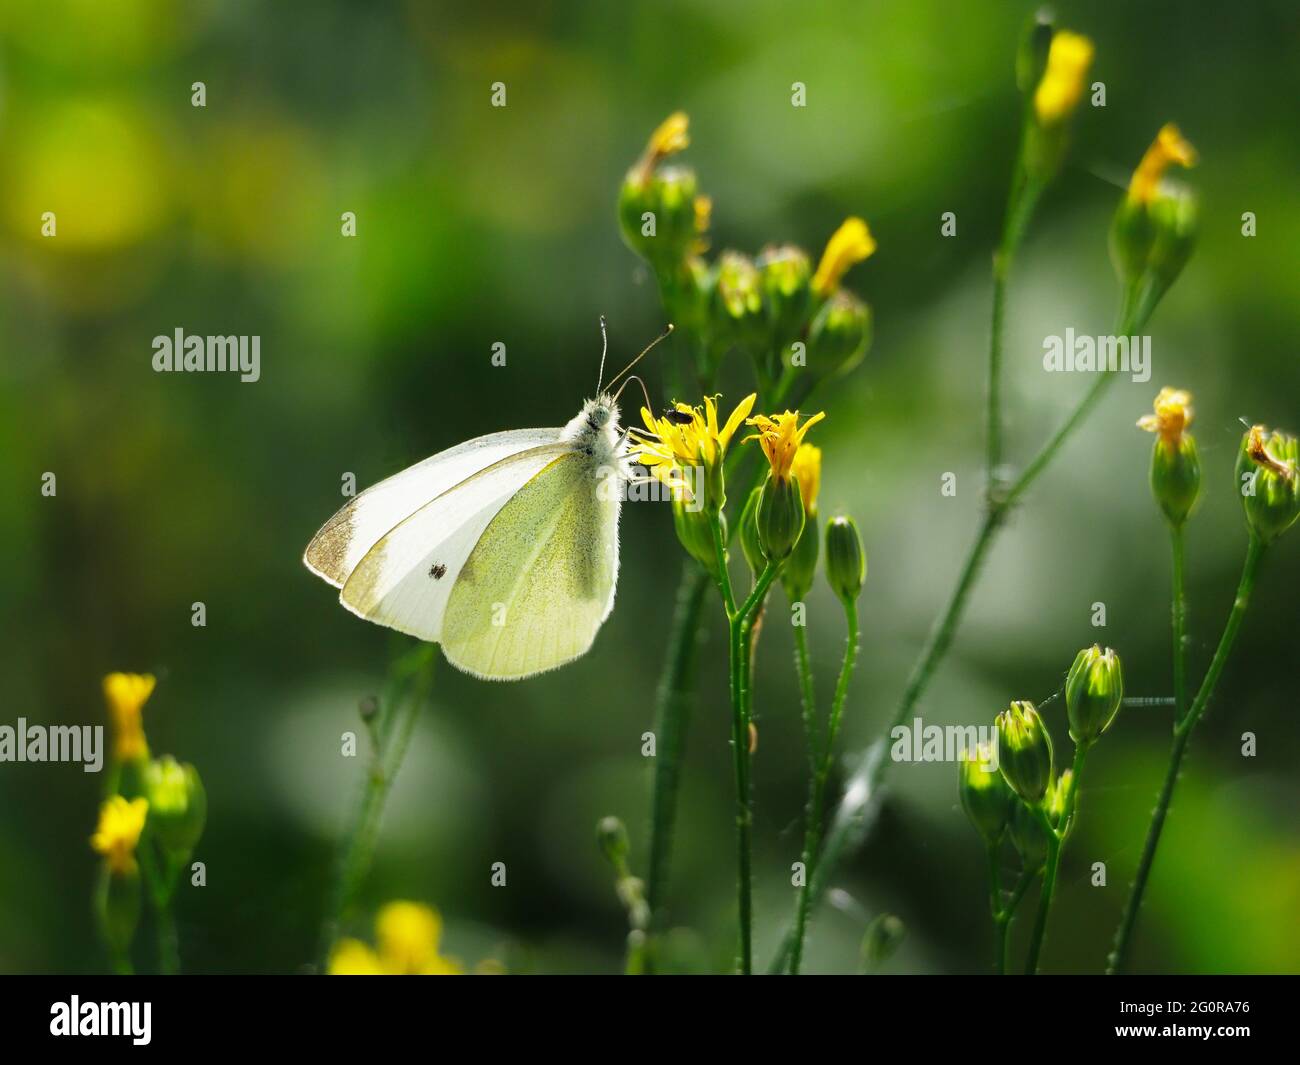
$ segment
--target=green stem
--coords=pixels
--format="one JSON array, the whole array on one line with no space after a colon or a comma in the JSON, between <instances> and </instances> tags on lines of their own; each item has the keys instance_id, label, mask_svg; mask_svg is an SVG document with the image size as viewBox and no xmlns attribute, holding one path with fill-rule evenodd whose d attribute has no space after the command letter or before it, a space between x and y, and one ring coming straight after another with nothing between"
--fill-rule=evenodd
<instances>
[{"instance_id":1,"label":"green stem","mask_svg":"<svg viewBox=\"0 0 1300 1065\"><path fill-rule=\"evenodd\" d=\"M699 649L698 633L701 614L709 582L706 572L687 558L678 592L668 643L668 656L656 697L655 734L657 741L653 789L650 853L647 880L647 898L652 913L657 919L665 905L686 736L693 702L694 681Z\"/></svg>"},{"instance_id":2,"label":"green stem","mask_svg":"<svg viewBox=\"0 0 1300 1065\"><path fill-rule=\"evenodd\" d=\"M1252 534L1235 599L1214 657L1192 705L1175 725L1173 743L1165 778L1153 814L1135 876L1108 961L1107 973L1113 975L1124 971L1128 963L1133 933L1177 780L1189 737L1208 704L1231 651L1250 601L1260 563L1264 553L1264 545Z\"/></svg>"},{"instance_id":3,"label":"green stem","mask_svg":"<svg viewBox=\"0 0 1300 1065\"><path fill-rule=\"evenodd\" d=\"M1018 176L1013 181L1001 239L993 260L993 287L985 421L986 439L986 481L989 504L995 504L1000 496L998 477L1003 451L1003 426L1001 388L1004 324L1007 282L1013 260L1023 239L1043 189L1042 182L1030 179L1022 185Z\"/></svg>"},{"instance_id":4,"label":"green stem","mask_svg":"<svg viewBox=\"0 0 1300 1065\"><path fill-rule=\"evenodd\" d=\"M1054 827L1048 817L1045 806L1041 804L1038 810L1041 822L1048 835L1048 852L1038 911L1031 939L1031 944L1025 969L1026 975L1036 975L1053 899L1063 845L1072 827L1081 775L1088 748L1081 744L1076 746L1072 770L1071 784L1059 826Z\"/></svg>"},{"instance_id":5,"label":"green stem","mask_svg":"<svg viewBox=\"0 0 1300 1065\"><path fill-rule=\"evenodd\" d=\"M1020 877L1006 905L995 914L995 930L998 942L996 960L997 974L1006 975L1009 950L1010 929L1019 906L1037 874L1037 870L1022 870Z\"/></svg>"},{"instance_id":6,"label":"green stem","mask_svg":"<svg viewBox=\"0 0 1300 1065\"><path fill-rule=\"evenodd\" d=\"M1186 688L1187 654L1186 625L1187 613L1184 558L1184 537L1181 525L1171 525L1173 667L1175 703L1175 720L1181 722L1187 707Z\"/></svg>"},{"instance_id":7,"label":"green stem","mask_svg":"<svg viewBox=\"0 0 1300 1065\"><path fill-rule=\"evenodd\" d=\"M793 943L790 959L790 971L794 976L799 974L809 912L811 883L816 867L823 823L826 789L833 761L835 743L841 724L843 711L858 651L859 635L859 622L856 598L843 600L847 629L845 650L835 691L827 730L826 741L815 773L806 827L803 857L805 878L797 898Z\"/></svg>"},{"instance_id":8,"label":"green stem","mask_svg":"<svg viewBox=\"0 0 1300 1065\"><path fill-rule=\"evenodd\" d=\"M995 971L997 975L1005 975L1008 949L1010 915L1003 906L999 854L999 842L989 842L986 847L987 867L989 882L989 904L994 923L996 947L995 960Z\"/></svg>"},{"instance_id":9,"label":"green stem","mask_svg":"<svg viewBox=\"0 0 1300 1065\"><path fill-rule=\"evenodd\" d=\"M815 774L817 766L819 743L817 732L815 700L815 687L805 625L796 625L794 631L796 670L799 682L801 701L801 715L811 782Z\"/></svg>"},{"instance_id":10,"label":"green stem","mask_svg":"<svg viewBox=\"0 0 1300 1065\"><path fill-rule=\"evenodd\" d=\"M372 732L374 751L367 778L349 828L341 842L330 899L322 925L318 949L318 968L323 971L347 910L368 870L377 841L386 802L403 761L420 712L427 701L431 689L436 647L432 644L422 644L396 661L391 669L382 717Z\"/></svg>"}]
</instances>

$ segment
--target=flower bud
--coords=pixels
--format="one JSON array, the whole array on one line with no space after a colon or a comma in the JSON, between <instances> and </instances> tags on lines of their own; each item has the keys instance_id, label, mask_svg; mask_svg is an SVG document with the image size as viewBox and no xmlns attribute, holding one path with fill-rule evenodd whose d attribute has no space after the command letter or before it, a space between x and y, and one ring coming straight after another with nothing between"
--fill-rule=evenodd
<instances>
[{"instance_id":1,"label":"flower bud","mask_svg":"<svg viewBox=\"0 0 1300 1065\"><path fill-rule=\"evenodd\" d=\"M761 486L751 492L742 511L739 530L739 538L743 554L752 575L756 578L765 569L766 561L757 528L757 509L762 490Z\"/></svg>"},{"instance_id":2,"label":"flower bud","mask_svg":"<svg viewBox=\"0 0 1300 1065\"><path fill-rule=\"evenodd\" d=\"M599 821L597 827L597 842L607 860L617 869L622 869L630 852L630 842L625 824L618 817L608 816Z\"/></svg>"},{"instance_id":3,"label":"flower bud","mask_svg":"<svg viewBox=\"0 0 1300 1065\"><path fill-rule=\"evenodd\" d=\"M1040 8L1027 19L1023 28L1016 58L1016 84L1021 92L1028 92L1039 84L1046 68L1049 51L1054 35L1054 16L1049 8Z\"/></svg>"},{"instance_id":4,"label":"flower bud","mask_svg":"<svg viewBox=\"0 0 1300 1065\"><path fill-rule=\"evenodd\" d=\"M811 369L816 375L846 374L855 368L865 356L871 342L871 315L869 306L847 290L839 289L818 311L810 327L808 338L808 357Z\"/></svg>"},{"instance_id":5,"label":"flower bud","mask_svg":"<svg viewBox=\"0 0 1300 1065\"><path fill-rule=\"evenodd\" d=\"M1000 773L991 748L982 743L975 748L963 750L959 760L959 796L964 810L976 829L989 845L996 844L1006 831L1013 807L1019 801Z\"/></svg>"},{"instance_id":6,"label":"flower bud","mask_svg":"<svg viewBox=\"0 0 1300 1065\"><path fill-rule=\"evenodd\" d=\"M858 530L852 518L840 515L831 520L826 531L825 575L834 593L845 603L856 600L860 593L866 576L866 560Z\"/></svg>"},{"instance_id":7,"label":"flower bud","mask_svg":"<svg viewBox=\"0 0 1300 1065\"><path fill-rule=\"evenodd\" d=\"M811 276L812 269L809 257L803 250L791 245L767 247L760 252L755 264L759 273L774 349L785 352L790 343L802 335L812 306Z\"/></svg>"},{"instance_id":8,"label":"flower bud","mask_svg":"<svg viewBox=\"0 0 1300 1065\"><path fill-rule=\"evenodd\" d=\"M1069 120L1076 111L1083 94L1095 47L1087 37L1068 31L1052 34L1042 73L1031 99L1031 121L1027 127L1023 161L1028 173L1038 181L1048 181L1058 172L1065 152Z\"/></svg>"},{"instance_id":9,"label":"flower bud","mask_svg":"<svg viewBox=\"0 0 1300 1065\"><path fill-rule=\"evenodd\" d=\"M1187 391L1164 387L1156 397L1153 414L1143 416L1137 423L1140 428L1159 434L1153 450L1150 478L1153 495L1170 523L1176 528L1181 527L1195 503L1199 493L1201 472L1198 452L1193 438L1185 431L1192 419L1191 395Z\"/></svg>"},{"instance_id":10,"label":"flower bud","mask_svg":"<svg viewBox=\"0 0 1300 1065\"><path fill-rule=\"evenodd\" d=\"M636 253L650 262L657 271L666 270L682 262L695 247L700 234L700 223L707 225L707 199L697 196L697 180L693 169L681 166L666 166L645 173L639 166L629 172L620 191L618 213L621 232L625 243Z\"/></svg>"},{"instance_id":11,"label":"flower bud","mask_svg":"<svg viewBox=\"0 0 1300 1065\"><path fill-rule=\"evenodd\" d=\"M861 949L862 962L869 969L877 968L890 958L900 945L905 933L904 922L894 914L884 913L878 915L870 922L862 940Z\"/></svg>"},{"instance_id":12,"label":"flower bud","mask_svg":"<svg viewBox=\"0 0 1300 1065\"><path fill-rule=\"evenodd\" d=\"M727 250L719 259L713 297L712 320L719 343L725 347L737 345L753 354L767 349L762 279L753 262L744 254Z\"/></svg>"},{"instance_id":13,"label":"flower bud","mask_svg":"<svg viewBox=\"0 0 1300 1065\"><path fill-rule=\"evenodd\" d=\"M675 530L679 541L690 556L702 565L709 574L718 578L718 564L717 551L710 517L699 503L676 496L671 503ZM724 543L726 542L727 531L725 514L720 511L718 517L721 524Z\"/></svg>"},{"instance_id":14,"label":"flower bud","mask_svg":"<svg viewBox=\"0 0 1300 1065\"><path fill-rule=\"evenodd\" d=\"M1042 824L1037 809L1016 798L1013 804L1009 821L1009 835L1025 869L1034 870L1043 865L1047 856L1048 840L1046 830Z\"/></svg>"},{"instance_id":15,"label":"flower bud","mask_svg":"<svg viewBox=\"0 0 1300 1065\"><path fill-rule=\"evenodd\" d=\"M1008 709L999 714L996 721L999 733L999 751L1001 771L1014 791L1027 803L1036 804L1042 801L1052 781L1053 755L1050 737L1039 715L1030 701L1012 702Z\"/></svg>"},{"instance_id":16,"label":"flower bud","mask_svg":"<svg viewBox=\"0 0 1300 1065\"><path fill-rule=\"evenodd\" d=\"M1295 523L1300 514L1300 450L1295 436L1256 425L1245 434L1238 459L1236 471L1248 525L1261 543L1268 544Z\"/></svg>"},{"instance_id":17,"label":"flower bud","mask_svg":"<svg viewBox=\"0 0 1300 1065\"><path fill-rule=\"evenodd\" d=\"M806 522L798 479L794 477L783 478L770 474L760 490L755 516L759 541L764 556L771 561L783 561L791 555L803 532Z\"/></svg>"},{"instance_id":18,"label":"flower bud","mask_svg":"<svg viewBox=\"0 0 1300 1065\"><path fill-rule=\"evenodd\" d=\"M145 793L149 803L149 822L162 848L173 855L189 856L202 834L206 818L206 794L197 771L192 765L179 763L170 756L150 762L145 772Z\"/></svg>"},{"instance_id":19,"label":"flower bud","mask_svg":"<svg viewBox=\"0 0 1300 1065\"><path fill-rule=\"evenodd\" d=\"M790 602L799 602L805 599L813 586L820 549L820 537L819 520L816 514L806 512L804 530L781 572L782 585Z\"/></svg>"},{"instance_id":20,"label":"flower bud","mask_svg":"<svg viewBox=\"0 0 1300 1065\"><path fill-rule=\"evenodd\" d=\"M1108 648L1103 652L1097 644L1079 652L1067 676L1065 694L1071 737L1078 746L1090 745L1108 728L1120 708L1123 697L1123 679L1120 659L1113 649Z\"/></svg>"}]
</instances>

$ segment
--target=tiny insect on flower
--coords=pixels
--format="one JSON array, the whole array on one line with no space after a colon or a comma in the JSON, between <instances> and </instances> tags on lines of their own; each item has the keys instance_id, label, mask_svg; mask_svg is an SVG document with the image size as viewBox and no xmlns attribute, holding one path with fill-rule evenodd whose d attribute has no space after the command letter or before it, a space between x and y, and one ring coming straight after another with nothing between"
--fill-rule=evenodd
<instances>
[{"instance_id":1,"label":"tiny insect on flower","mask_svg":"<svg viewBox=\"0 0 1300 1065\"><path fill-rule=\"evenodd\" d=\"M877 245L866 224L860 217L849 217L836 231L828 241L812 281L813 292L820 299L827 298L836 291L843 277L852 266L870 257L877 250Z\"/></svg>"},{"instance_id":2,"label":"tiny insect on flower","mask_svg":"<svg viewBox=\"0 0 1300 1065\"><path fill-rule=\"evenodd\" d=\"M683 493L693 493L694 489L686 474L687 470L703 470L705 506L712 511L723 505L722 462L734 434L751 410L757 397L752 393L738 404L720 427L715 397L705 397L702 409L678 401L670 413L657 418L645 407L640 411L646 430L633 428L630 457L649 468L654 476L673 489Z\"/></svg>"},{"instance_id":3,"label":"tiny insect on flower","mask_svg":"<svg viewBox=\"0 0 1300 1065\"><path fill-rule=\"evenodd\" d=\"M149 754L142 722L142 709L154 690L156 680L154 676L123 673L106 674L103 681L103 689L114 737L114 758L123 762L144 758Z\"/></svg>"},{"instance_id":4,"label":"tiny insect on flower","mask_svg":"<svg viewBox=\"0 0 1300 1065\"><path fill-rule=\"evenodd\" d=\"M129 800L115 794L101 805L97 829L90 839L92 849L104 856L106 865L112 875L129 875L136 871L135 851L146 821L149 805L145 798Z\"/></svg>"},{"instance_id":5,"label":"tiny insect on flower","mask_svg":"<svg viewBox=\"0 0 1300 1065\"><path fill-rule=\"evenodd\" d=\"M1034 112L1039 123L1046 126L1057 125L1069 118L1077 107L1083 93L1086 77L1094 56L1094 45L1088 37L1068 31L1061 31L1052 36L1045 70L1034 94Z\"/></svg>"}]
</instances>

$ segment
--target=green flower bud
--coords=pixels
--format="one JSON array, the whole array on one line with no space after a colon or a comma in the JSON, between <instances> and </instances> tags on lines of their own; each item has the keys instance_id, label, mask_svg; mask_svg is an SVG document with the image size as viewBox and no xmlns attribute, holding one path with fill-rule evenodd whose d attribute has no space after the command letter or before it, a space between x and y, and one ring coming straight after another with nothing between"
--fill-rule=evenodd
<instances>
[{"instance_id":1,"label":"green flower bud","mask_svg":"<svg viewBox=\"0 0 1300 1065\"><path fill-rule=\"evenodd\" d=\"M617 869L622 869L630 852L630 843L626 827L619 817L607 816L599 821L597 827L597 842L608 861Z\"/></svg>"},{"instance_id":2,"label":"green flower bud","mask_svg":"<svg viewBox=\"0 0 1300 1065\"><path fill-rule=\"evenodd\" d=\"M771 561L782 561L789 557L803 532L806 520L798 479L792 476L783 478L770 475L761 488L756 510L756 523L760 545L765 558Z\"/></svg>"},{"instance_id":3,"label":"green flower bud","mask_svg":"<svg viewBox=\"0 0 1300 1065\"><path fill-rule=\"evenodd\" d=\"M690 556L702 565L711 576L718 577L718 559L710 515L697 503L674 497L672 504L674 527L679 541ZM721 524L724 544L727 536L726 515L720 511L717 518Z\"/></svg>"},{"instance_id":4,"label":"green flower bud","mask_svg":"<svg viewBox=\"0 0 1300 1065\"><path fill-rule=\"evenodd\" d=\"M1031 804L1038 804L1046 794L1052 779L1053 755L1050 737L1032 702L1016 701L996 718L999 735L999 751L1001 771L1012 788L1022 799Z\"/></svg>"},{"instance_id":5,"label":"green flower bud","mask_svg":"<svg viewBox=\"0 0 1300 1065\"><path fill-rule=\"evenodd\" d=\"M1295 523L1300 514L1300 451L1296 437L1258 425L1252 427L1244 436L1236 468L1237 478L1248 523L1255 536L1264 544L1268 544Z\"/></svg>"},{"instance_id":6,"label":"green flower bud","mask_svg":"<svg viewBox=\"0 0 1300 1065\"><path fill-rule=\"evenodd\" d=\"M96 919L101 936L112 952L117 955L126 955L133 940L139 921L142 897L141 879L138 867L115 872L105 863L101 869L96 889L94 906Z\"/></svg>"},{"instance_id":7,"label":"green flower bud","mask_svg":"<svg viewBox=\"0 0 1300 1065\"><path fill-rule=\"evenodd\" d=\"M863 938L861 946L861 956L863 965L868 969L875 969L888 960L895 952L901 943L905 933L904 923L895 914L883 913L876 916L869 924Z\"/></svg>"},{"instance_id":8,"label":"green flower bud","mask_svg":"<svg viewBox=\"0 0 1300 1065\"><path fill-rule=\"evenodd\" d=\"M1199 209L1197 197L1189 188L1171 186L1164 189L1152 203L1150 208L1154 232L1154 240L1151 250L1148 266L1152 287L1157 296L1162 295L1178 277L1193 252L1199 228Z\"/></svg>"},{"instance_id":9,"label":"green flower bud","mask_svg":"<svg viewBox=\"0 0 1300 1065\"><path fill-rule=\"evenodd\" d=\"M670 165L647 171L638 165L629 172L620 190L618 213L621 233L626 244L655 267L656 271L666 271L681 263L696 246L702 224L707 224L707 202L697 196L697 182L695 172L687 167Z\"/></svg>"},{"instance_id":10,"label":"green flower bud","mask_svg":"<svg viewBox=\"0 0 1300 1065\"><path fill-rule=\"evenodd\" d=\"M1090 745L1108 728L1120 708L1123 697L1123 680L1121 663L1118 655L1109 647L1103 652L1097 644L1079 652L1067 675L1065 693L1071 737L1077 745Z\"/></svg>"},{"instance_id":11,"label":"green flower bud","mask_svg":"<svg viewBox=\"0 0 1300 1065\"><path fill-rule=\"evenodd\" d=\"M1194 439L1185 431L1193 416L1190 392L1164 386L1154 401L1154 412L1139 419L1137 426L1159 435L1153 450L1150 479L1153 495L1172 526L1177 529L1184 523L1196 501L1200 485L1200 462Z\"/></svg>"},{"instance_id":12,"label":"green flower bud","mask_svg":"<svg viewBox=\"0 0 1300 1065\"><path fill-rule=\"evenodd\" d=\"M816 567L820 551L820 539L819 520L816 513L806 513L804 531L781 572L782 585L790 602L798 602L804 600L811 590L815 576Z\"/></svg>"},{"instance_id":13,"label":"green flower bud","mask_svg":"<svg viewBox=\"0 0 1300 1065\"><path fill-rule=\"evenodd\" d=\"M981 744L974 749L963 750L959 760L959 796L964 810L976 829L989 845L996 844L1003 836L1011 816L1013 805L1019 801L1000 773L989 746Z\"/></svg>"},{"instance_id":14,"label":"green flower bud","mask_svg":"<svg viewBox=\"0 0 1300 1065\"><path fill-rule=\"evenodd\" d=\"M747 500L740 519L739 538L743 554L751 572L755 578L765 569L766 562L757 527L757 517L758 503L762 490L761 486L752 491Z\"/></svg>"},{"instance_id":15,"label":"green flower bud","mask_svg":"<svg viewBox=\"0 0 1300 1065\"><path fill-rule=\"evenodd\" d=\"M860 536L852 518L843 515L833 518L827 526L826 539L825 571L827 580L835 594L844 602L854 601L860 594L866 575L866 561Z\"/></svg>"},{"instance_id":16,"label":"green flower bud","mask_svg":"<svg viewBox=\"0 0 1300 1065\"><path fill-rule=\"evenodd\" d=\"M1054 16L1051 10L1045 7L1037 10L1024 23L1016 58L1016 85L1021 92L1028 92L1038 85L1046 67L1049 50L1054 32Z\"/></svg>"},{"instance_id":17,"label":"green flower bud","mask_svg":"<svg viewBox=\"0 0 1300 1065\"><path fill-rule=\"evenodd\" d=\"M1009 835L1025 869L1034 870L1042 866L1046 859L1048 847L1048 839L1046 831L1041 822L1037 809L1016 798L1012 808L1009 823Z\"/></svg>"},{"instance_id":18,"label":"green flower bud","mask_svg":"<svg viewBox=\"0 0 1300 1065\"><path fill-rule=\"evenodd\" d=\"M149 824L163 849L174 855L189 856L202 834L206 818L206 794L197 771L192 765L178 763L171 755L150 762L145 772L145 792L149 802Z\"/></svg>"},{"instance_id":19,"label":"green flower bud","mask_svg":"<svg viewBox=\"0 0 1300 1065\"><path fill-rule=\"evenodd\" d=\"M727 250L719 259L713 297L712 318L719 344L725 347L737 345L751 352L766 350L766 317L763 304L763 289L761 276L751 259L737 252Z\"/></svg>"},{"instance_id":20,"label":"green flower bud","mask_svg":"<svg viewBox=\"0 0 1300 1065\"><path fill-rule=\"evenodd\" d=\"M817 375L846 374L854 369L864 358L871 342L871 314L869 306L847 290L838 289L816 313L809 331L808 342L808 356L810 368Z\"/></svg>"},{"instance_id":21,"label":"green flower bud","mask_svg":"<svg viewBox=\"0 0 1300 1065\"><path fill-rule=\"evenodd\" d=\"M760 275L764 301L774 346L779 351L786 351L792 342L802 336L812 307L812 294L811 285L812 269L809 256L802 249L789 245L767 247L761 251L755 263Z\"/></svg>"}]
</instances>

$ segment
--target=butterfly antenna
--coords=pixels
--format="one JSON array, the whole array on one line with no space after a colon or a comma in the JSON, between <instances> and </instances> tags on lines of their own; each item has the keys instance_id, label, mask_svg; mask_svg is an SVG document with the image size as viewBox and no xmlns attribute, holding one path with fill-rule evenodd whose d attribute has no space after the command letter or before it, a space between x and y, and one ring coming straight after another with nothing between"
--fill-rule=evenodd
<instances>
[{"instance_id":1,"label":"butterfly antenna","mask_svg":"<svg viewBox=\"0 0 1300 1065\"><path fill-rule=\"evenodd\" d=\"M599 319L600 328L602 335L602 353L600 364L596 394L599 395L601 391L601 384L603 380L603 373L607 351L607 341L606 322L605 318L602 314Z\"/></svg>"},{"instance_id":2,"label":"butterfly antenna","mask_svg":"<svg viewBox=\"0 0 1300 1065\"><path fill-rule=\"evenodd\" d=\"M647 388L643 380L637 375L629 375L613 396L613 401L617 404L622 392L631 381L636 381L640 386L642 390L646 409L653 411L653 405L650 399Z\"/></svg>"},{"instance_id":3,"label":"butterfly antenna","mask_svg":"<svg viewBox=\"0 0 1300 1065\"><path fill-rule=\"evenodd\" d=\"M658 344L674 332L674 325L670 322L666 329L626 366L608 382L608 387L612 387L612 385L627 373Z\"/></svg>"}]
</instances>

